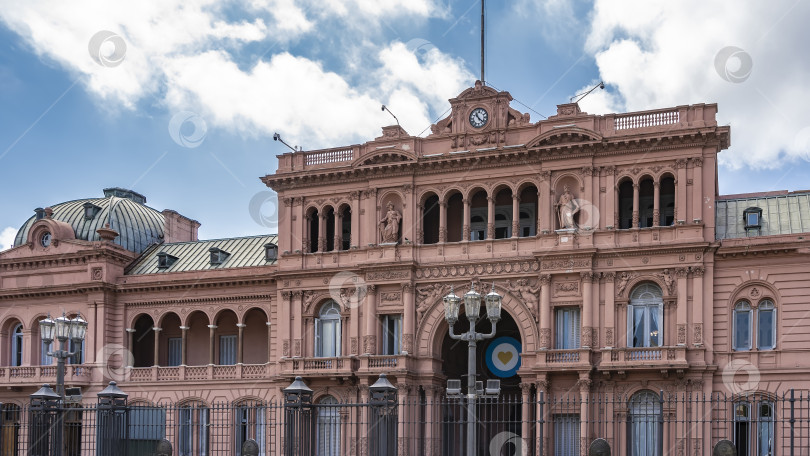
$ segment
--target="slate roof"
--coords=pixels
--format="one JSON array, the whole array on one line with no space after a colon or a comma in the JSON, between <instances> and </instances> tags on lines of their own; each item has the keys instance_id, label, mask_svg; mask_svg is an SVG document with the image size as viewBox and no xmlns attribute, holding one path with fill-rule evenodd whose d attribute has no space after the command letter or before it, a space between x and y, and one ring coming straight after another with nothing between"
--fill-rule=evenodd
<instances>
[{"instance_id":1,"label":"slate roof","mask_svg":"<svg viewBox=\"0 0 810 456\"><path fill-rule=\"evenodd\" d=\"M769 192L758 194L745 194L721 196L716 202L716 239L741 238L755 236L780 235L810 232L810 191L792 192L782 191L780 192ZM762 213L760 230L746 230L743 215L744 211L749 208L760 208Z\"/></svg>"},{"instance_id":2,"label":"slate roof","mask_svg":"<svg viewBox=\"0 0 810 456\"><path fill-rule=\"evenodd\" d=\"M273 265L277 261L266 261L265 245L269 243L277 245L277 235L262 235L256 236L160 244L151 247L126 269L125 275L133 275L235 268ZM229 254L221 264L211 264L210 248L218 248ZM166 269L158 268L158 254L163 252L178 259Z\"/></svg>"}]
</instances>

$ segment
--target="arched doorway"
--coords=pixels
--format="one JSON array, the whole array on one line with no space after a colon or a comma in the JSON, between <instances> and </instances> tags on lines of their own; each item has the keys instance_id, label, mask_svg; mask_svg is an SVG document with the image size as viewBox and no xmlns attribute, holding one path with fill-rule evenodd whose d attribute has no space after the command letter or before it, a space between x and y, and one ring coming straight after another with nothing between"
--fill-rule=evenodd
<instances>
[{"instance_id":1,"label":"arched doorway","mask_svg":"<svg viewBox=\"0 0 810 456\"><path fill-rule=\"evenodd\" d=\"M488 454L490 444L497 435L504 433L521 434L522 413L520 384L522 380L516 372L520 365L519 358L513 359L519 351L502 348L515 343L522 348L523 343L520 331L514 318L504 308L501 321L497 324L495 337L477 343L476 362L477 381L482 381L485 386L488 379L497 379L501 381L501 395L495 399L478 399L476 406L476 413L479 423L477 427L477 447L480 454ZM442 455L458 455L458 449L466 446L466 399L456 401L450 400L442 407L441 416L443 425L442 432ZM441 350L443 373L448 379L462 379L462 391L466 393L468 361L468 342L459 340L453 340L449 335L449 331L445 328ZM483 305L475 326L477 332L488 334L491 330L491 324L485 315L485 310ZM453 329L455 334L460 334L469 330L469 319L462 313Z\"/></svg>"}]
</instances>

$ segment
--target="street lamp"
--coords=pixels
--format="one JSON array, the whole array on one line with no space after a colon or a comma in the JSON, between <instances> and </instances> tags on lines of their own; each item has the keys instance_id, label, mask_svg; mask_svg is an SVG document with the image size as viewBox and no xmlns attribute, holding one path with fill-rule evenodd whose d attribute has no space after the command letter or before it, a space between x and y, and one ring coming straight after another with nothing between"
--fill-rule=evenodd
<instances>
[{"instance_id":1,"label":"street lamp","mask_svg":"<svg viewBox=\"0 0 810 456\"><path fill-rule=\"evenodd\" d=\"M475 289L475 284L472 282L470 291L465 294L463 298L466 316L469 321L469 330L462 334L455 334L453 328L458 319L458 315L462 299L455 295L452 286L450 293L443 298L445 313L445 318L448 323L450 337L455 340L464 340L468 342L468 371L467 394L467 455L476 455L476 412L476 398L481 397L490 397L497 396L499 389L499 384L491 389L488 381L487 394L483 394L483 388L476 388L476 352L477 342L494 337L497 323L501 318L502 296L495 291L493 282L491 291L483 298L486 306L486 314L491 323L491 332L487 334L476 332L475 325L480 312L482 297ZM456 391L460 394L460 380L448 380L448 392Z\"/></svg>"},{"instance_id":2,"label":"street lamp","mask_svg":"<svg viewBox=\"0 0 810 456\"><path fill-rule=\"evenodd\" d=\"M64 401L65 395L64 383L65 371L65 359L75 355L79 352L70 352L66 344L69 339L73 341L75 347L80 347L86 335L88 323L79 315L72 319L68 319L63 312L63 315L52 320L49 314L46 319L40 321L40 327L41 337L46 347L50 345L54 340L58 340L60 344L59 349L48 352L48 355L57 359L57 368L56 391Z\"/></svg>"}]
</instances>

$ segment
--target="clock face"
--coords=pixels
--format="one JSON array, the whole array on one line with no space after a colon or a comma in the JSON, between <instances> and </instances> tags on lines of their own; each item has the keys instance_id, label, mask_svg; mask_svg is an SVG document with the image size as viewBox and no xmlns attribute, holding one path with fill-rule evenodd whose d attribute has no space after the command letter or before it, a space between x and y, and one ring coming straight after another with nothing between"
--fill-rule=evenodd
<instances>
[{"instance_id":1,"label":"clock face","mask_svg":"<svg viewBox=\"0 0 810 456\"><path fill-rule=\"evenodd\" d=\"M476 128L480 128L487 124L488 119L488 115L487 111L483 108L480 107L473 110L470 115L469 120L471 125Z\"/></svg>"}]
</instances>

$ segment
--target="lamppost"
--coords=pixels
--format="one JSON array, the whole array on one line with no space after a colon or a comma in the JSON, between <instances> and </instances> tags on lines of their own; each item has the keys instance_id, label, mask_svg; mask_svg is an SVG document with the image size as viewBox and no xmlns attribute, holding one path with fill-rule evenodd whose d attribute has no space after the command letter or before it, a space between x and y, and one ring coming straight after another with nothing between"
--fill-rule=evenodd
<instances>
[{"instance_id":1,"label":"lamppost","mask_svg":"<svg viewBox=\"0 0 810 456\"><path fill-rule=\"evenodd\" d=\"M65 345L69 339L73 341L76 347L80 347L86 335L88 323L79 315L72 319L67 318L63 312L63 316L51 319L50 315L45 319L40 322L41 337L47 348L54 340L58 340L60 344L58 349L48 352L48 355L57 359L57 368L56 391L64 402L65 394L64 382L65 376L65 359L75 355L78 352L70 352L69 347Z\"/></svg>"},{"instance_id":2,"label":"lamppost","mask_svg":"<svg viewBox=\"0 0 810 456\"><path fill-rule=\"evenodd\" d=\"M481 306L482 296L475 291L475 284L473 283L470 290L464 296L465 313L469 323L469 330L461 335L454 334L453 327L457 322L462 299L455 295L452 286L450 293L443 298L445 313L445 318L449 325L449 336L455 340L465 340L468 344L467 420L467 455L476 455L476 400L479 396L493 397L499 393L499 382L491 386L489 381L486 394L476 386L476 354L477 342L494 337L497 323L501 318L502 296L495 291L493 283L491 292L482 298L486 304L486 315L491 323L491 332L487 334L476 332L475 328ZM451 395L451 382L455 383L458 397L460 394L460 381L448 380L448 395Z\"/></svg>"}]
</instances>

